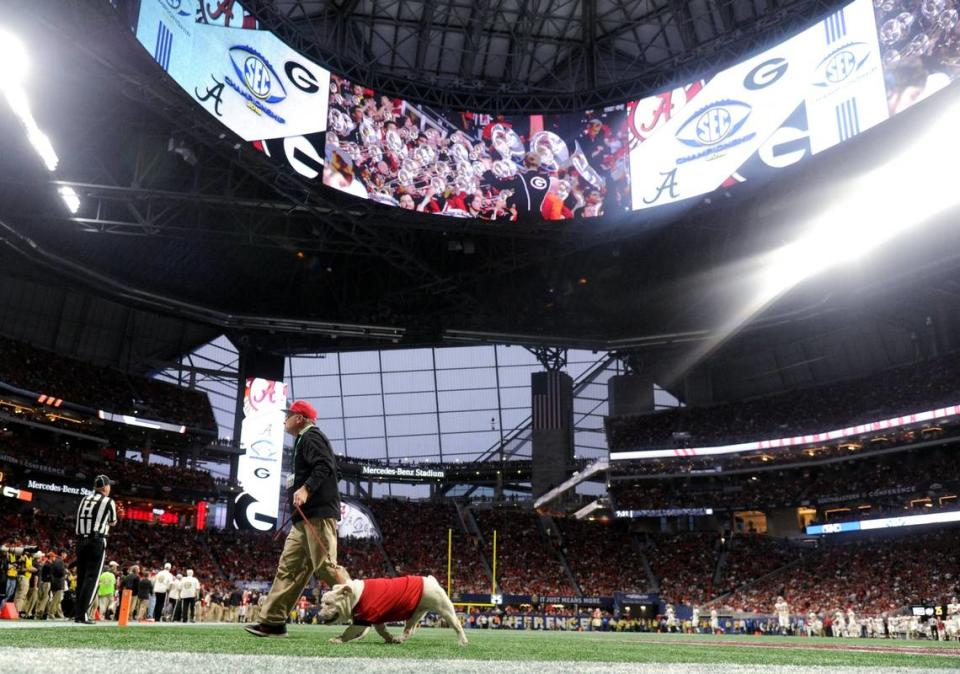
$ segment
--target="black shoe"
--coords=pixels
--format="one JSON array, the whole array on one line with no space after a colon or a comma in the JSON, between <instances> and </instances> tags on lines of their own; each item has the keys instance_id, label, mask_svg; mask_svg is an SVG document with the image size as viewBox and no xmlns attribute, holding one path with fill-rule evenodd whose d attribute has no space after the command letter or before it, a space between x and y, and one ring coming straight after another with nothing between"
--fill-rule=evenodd
<instances>
[{"instance_id":1,"label":"black shoe","mask_svg":"<svg viewBox=\"0 0 960 674\"><path fill-rule=\"evenodd\" d=\"M244 626L245 631L256 636L263 637L287 637L286 624L274 625L263 623L257 623Z\"/></svg>"},{"instance_id":2,"label":"black shoe","mask_svg":"<svg viewBox=\"0 0 960 674\"><path fill-rule=\"evenodd\" d=\"M84 620L75 620L76 625L77 624L86 625L95 625L96 623L95 621L87 619L82 619Z\"/></svg>"}]
</instances>

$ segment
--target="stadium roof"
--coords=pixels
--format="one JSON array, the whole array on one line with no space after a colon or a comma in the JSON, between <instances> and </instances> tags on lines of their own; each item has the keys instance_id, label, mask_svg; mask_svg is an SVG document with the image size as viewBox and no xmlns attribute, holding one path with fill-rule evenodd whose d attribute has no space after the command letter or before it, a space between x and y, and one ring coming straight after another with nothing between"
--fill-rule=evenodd
<instances>
[{"instance_id":1,"label":"stadium roof","mask_svg":"<svg viewBox=\"0 0 960 674\"><path fill-rule=\"evenodd\" d=\"M107 3L70 2L63 12L41 14L22 3L6 19L31 45L43 44L29 85L41 120L61 154L60 180L76 188L88 207L83 218L69 218L13 119L0 114L0 239L0 275L29 267L35 277L189 323L190 338L183 341L184 352L216 332L247 334L278 351L310 351L475 341L538 342L607 350L668 349L667 356L711 330L736 301L726 283L736 262L789 239L805 206L830 194L831 187L848 174L864 170L937 109L934 101L921 104L835 150L783 171L770 183L746 184L692 210L626 218L597 228L528 227L488 230L440 218L405 219L380 204L345 199L326 190L309 189L264 160L261 154L225 135L181 91L156 76L155 64L130 36ZM851 278L835 275L793 293L767 313L757 327L808 321L809 330L831 329L822 316L864 309L866 295L886 307L935 304L956 265L944 240L922 239L886 252L871 263L895 272ZM284 10L299 29L333 20L316 18L317 3L268 4L249 3L267 26ZM401 60L381 58L372 76L403 75ZM195 167L168 150L171 137L186 144L198 159ZM364 23L352 15L337 26L386 25L386 19ZM486 26L495 34L508 14L494 12ZM357 16L387 7L360 3ZM465 20L454 10L439 25ZM7 313L18 311L24 301L7 304ZM424 57L424 69L441 63ZM756 17L735 30L745 33ZM531 44L533 31L517 43Z\"/></svg>"},{"instance_id":2,"label":"stadium roof","mask_svg":"<svg viewBox=\"0 0 960 674\"><path fill-rule=\"evenodd\" d=\"M251 0L243 4L255 14L261 25L278 33L284 40L342 75L383 92L429 104L476 111L541 112L574 110L623 101L743 56L763 44L801 28L836 4L823 0L577 0L400 0Z\"/></svg>"}]
</instances>

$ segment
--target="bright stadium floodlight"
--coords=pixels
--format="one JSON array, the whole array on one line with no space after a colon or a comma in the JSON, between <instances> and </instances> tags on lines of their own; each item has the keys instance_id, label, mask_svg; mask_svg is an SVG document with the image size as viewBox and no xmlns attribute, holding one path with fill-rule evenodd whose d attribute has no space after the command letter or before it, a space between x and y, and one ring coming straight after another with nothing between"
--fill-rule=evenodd
<instances>
[{"instance_id":1,"label":"bright stadium floodlight","mask_svg":"<svg viewBox=\"0 0 960 674\"><path fill-rule=\"evenodd\" d=\"M25 80L29 70L29 62L24 44L14 35L0 26L0 57L5 68L5 74L13 83L21 83Z\"/></svg>"},{"instance_id":2,"label":"bright stadium floodlight","mask_svg":"<svg viewBox=\"0 0 960 674\"><path fill-rule=\"evenodd\" d=\"M4 75L9 78L4 89L4 95L13 112L21 121L25 129L28 140L40 156L45 166L51 171L56 170L59 160L48 136L40 130L32 114L27 94L22 85L29 71L29 62L26 50L20 40L7 30L0 28L0 60L4 65Z\"/></svg>"},{"instance_id":3,"label":"bright stadium floodlight","mask_svg":"<svg viewBox=\"0 0 960 674\"><path fill-rule=\"evenodd\" d=\"M932 122L919 130L908 146L874 169L843 183L838 198L813 217L801 238L749 262L741 275L751 289L749 297L714 334L678 366L678 372L686 371L719 346L778 298L805 280L839 264L858 260L897 237L924 224L937 215L960 203L960 194L950 162L960 153L960 137L953 128L960 113L960 102L952 100Z\"/></svg>"},{"instance_id":4,"label":"bright stadium floodlight","mask_svg":"<svg viewBox=\"0 0 960 674\"><path fill-rule=\"evenodd\" d=\"M80 206L80 200L75 190L69 186L59 186L58 192L69 210L70 210L71 214L76 214Z\"/></svg>"},{"instance_id":5,"label":"bright stadium floodlight","mask_svg":"<svg viewBox=\"0 0 960 674\"><path fill-rule=\"evenodd\" d=\"M960 149L960 144L952 127L960 113L960 103L952 103L904 150L880 166L852 180L842 196L813 219L801 238L773 252L763 272L757 299L764 306L802 281L838 264L863 258L874 250L960 202L953 172L948 162Z\"/></svg>"}]
</instances>

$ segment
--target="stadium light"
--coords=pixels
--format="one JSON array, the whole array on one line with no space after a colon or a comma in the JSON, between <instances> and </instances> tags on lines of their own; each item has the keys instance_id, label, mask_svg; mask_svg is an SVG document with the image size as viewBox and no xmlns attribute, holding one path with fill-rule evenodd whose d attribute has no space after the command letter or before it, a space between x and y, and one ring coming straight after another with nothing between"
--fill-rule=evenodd
<instances>
[{"instance_id":1,"label":"stadium light","mask_svg":"<svg viewBox=\"0 0 960 674\"><path fill-rule=\"evenodd\" d=\"M58 192L69 210L70 210L71 214L76 214L80 206L80 200L75 190L69 186L59 186Z\"/></svg>"},{"instance_id":2,"label":"stadium light","mask_svg":"<svg viewBox=\"0 0 960 674\"><path fill-rule=\"evenodd\" d=\"M48 170L53 171L57 168L59 159L48 136L41 131L32 114L28 96L22 85L29 71L29 61L26 50L20 40L7 30L0 28L0 63L4 63L4 75L9 78L5 83L4 95L14 114L19 118L25 129L28 140L40 156Z\"/></svg>"},{"instance_id":3,"label":"stadium light","mask_svg":"<svg viewBox=\"0 0 960 674\"><path fill-rule=\"evenodd\" d=\"M812 220L804 236L772 253L761 278L760 289L754 301L764 306L802 281L838 264L863 258L874 250L960 202L953 171L948 162L960 148L953 126L960 112L960 103L953 103L917 136L908 147L880 166L850 181L842 196Z\"/></svg>"},{"instance_id":4,"label":"stadium light","mask_svg":"<svg viewBox=\"0 0 960 674\"><path fill-rule=\"evenodd\" d=\"M21 83L25 80L29 70L29 61L26 50L23 44L15 35L0 27L0 58L4 64L6 77L12 82Z\"/></svg>"},{"instance_id":5,"label":"stadium light","mask_svg":"<svg viewBox=\"0 0 960 674\"><path fill-rule=\"evenodd\" d=\"M877 167L843 183L838 198L814 216L798 240L741 265L729 283L746 282L748 298L715 333L679 365L674 376L688 370L781 296L803 281L842 263L859 260L878 248L960 203L960 190L956 188L955 172L950 164L960 151L960 139L954 128L960 112L960 103L954 97L931 123L918 130L908 146Z\"/></svg>"}]
</instances>

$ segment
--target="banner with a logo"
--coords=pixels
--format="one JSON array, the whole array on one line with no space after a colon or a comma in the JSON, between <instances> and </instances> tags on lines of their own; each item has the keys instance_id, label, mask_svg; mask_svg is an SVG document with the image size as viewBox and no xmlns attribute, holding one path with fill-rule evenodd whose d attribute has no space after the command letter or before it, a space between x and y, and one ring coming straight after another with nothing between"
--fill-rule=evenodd
<instances>
[{"instance_id":1,"label":"banner with a logo","mask_svg":"<svg viewBox=\"0 0 960 674\"><path fill-rule=\"evenodd\" d=\"M192 97L212 115L242 138L249 141L301 135L322 131L326 129L329 88L329 72L292 50L270 32L200 23L175 0L143 0L136 30L137 38L166 72Z\"/></svg>"},{"instance_id":2,"label":"banner with a logo","mask_svg":"<svg viewBox=\"0 0 960 674\"><path fill-rule=\"evenodd\" d=\"M374 519L367 509L358 502L351 499L341 498L341 513L338 525L338 537L343 538L366 539L380 539L380 534L378 528L374 523Z\"/></svg>"},{"instance_id":3,"label":"banner with a logo","mask_svg":"<svg viewBox=\"0 0 960 674\"><path fill-rule=\"evenodd\" d=\"M718 73L704 84L697 83L633 104L648 126L631 128L638 135L631 148L631 165L633 209L644 209L685 200L745 179L739 172L759 157L764 169L785 166L809 154L819 153L860 133L888 118L885 88L872 5L869 0L857 0L799 34L766 51Z\"/></svg>"},{"instance_id":4,"label":"banner with a logo","mask_svg":"<svg viewBox=\"0 0 960 674\"><path fill-rule=\"evenodd\" d=\"M281 472L283 452L284 415L287 399L285 383L251 377L246 383L244 398L244 417L241 429L240 447L246 452L239 459L238 478L243 492L237 497L234 519L235 527L243 529L271 530L277 525L281 484Z\"/></svg>"}]
</instances>

